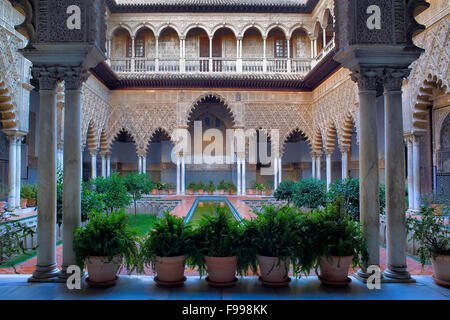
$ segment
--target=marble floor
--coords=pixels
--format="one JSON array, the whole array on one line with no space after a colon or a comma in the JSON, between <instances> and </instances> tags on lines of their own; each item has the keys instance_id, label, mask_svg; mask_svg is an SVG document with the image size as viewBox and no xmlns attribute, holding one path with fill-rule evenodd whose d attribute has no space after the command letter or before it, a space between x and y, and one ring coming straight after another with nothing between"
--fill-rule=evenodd
<instances>
[{"instance_id":1,"label":"marble floor","mask_svg":"<svg viewBox=\"0 0 450 320\"><path fill-rule=\"evenodd\" d=\"M381 283L381 290L369 290L365 284L352 277L352 281L347 288L333 288L322 286L316 277L293 279L289 287L280 289L268 288L261 285L256 277L250 277L240 278L235 287L226 289L218 289L209 287L204 279L200 280L199 277L189 277L183 287L169 289L160 287L155 284L152 276L120 276L116 286L108 288L92 288L82 283L82 290L69 290L64 283L52 283L32 284L27 282L29 275L0 275L0 300L450 300L450 290L436 285L433 281L431 276L415 276L416 283L401 284L397 283Z\"/></svg>"}]
</instances>

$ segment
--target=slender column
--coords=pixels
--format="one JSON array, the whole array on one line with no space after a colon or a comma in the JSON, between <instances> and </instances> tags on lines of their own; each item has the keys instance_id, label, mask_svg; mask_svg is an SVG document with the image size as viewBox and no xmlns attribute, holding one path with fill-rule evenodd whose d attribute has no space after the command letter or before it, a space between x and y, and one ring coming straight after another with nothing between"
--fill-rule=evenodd
<instances>
[{"instance_id":1,"label":"slender column","mask_svg":"<svg viewBox=\"0 0 450 320\"><path fill-rule=\"evenodd\" d=\"M17 162L16 158L17 152L17 136L11 134L8 138L10 143L9 146L9 186L8 207L8 211L13 211L16 207L16 189L17 185L16 183L17 175L16 170Z\"/></svg>"},{"instance_id":2,"label":"slender column","mask_svg":"<svg viewBox=\"0 0 450 320\"><path fill-rule=\"evenodd\" d=\"M181 193L181 161L179 156L177 156L177 167L176 171L177 179L177 195L180 195Z\"/></svg>"},{"instance_id":3,"label":"slender column","mask_svg":"<svg viewBox=\"0 0 450 320\"><path fill-rule=\"evenodd\" d=\"M349 163L349 155L350 147L348 146L341 146L340 149L342 156L341 166L342 168L342 180L344 180L348 178L349 176L348 161Z\"/></svg>"},{"instance_id":4,"label":"slender column","mask_svg":"<svg viewBox=\"0 0 450 320\"><path fill-rule=\"evenodd\" d=\"M181 159L181 192L183 196L185 193L185 156L183 155Z\"/></svg>"},{"instance_id":5,"label":"slender column","mask_svg":"<svg viewBox=\"0 0 450 320\"><path fill-rule=\"evenodd\" d=\"M414 194L414 211L418 212L419 211L420 211L421 202L420 183L420 136L414 134L412 143L413 145L413 180L414 188L413 186Z\"/></svg>"},{"instance_id":6,"label":"slender column","mask_svg":"<svg viewBox=\"0 0 450 320\"><path fill-rule=\"evenodd\" d=\"M131 37L132 43L132 49L131 66L131 72L135 72L135 37L133 37L135 36Z\"/></svg>"},{"instance_id":7,"label":"slender column","mask_svg":"<svg viewBox=\"0 0 450 320\"><path fill-rule=\"evenodd\" d=\"M328 191L332 181L332 151L327 151L326 154L326 173L327 189Z\"/></svg>"},{"instance_id":8,"label":"slender column","mask_svg":"<svg viewBox=\"0 0 450 320\"><path fill-rule=\"evenodd\" d=\"M314 57L317 57L318 53L318 43L317 39L314 39Z\"/></svg>"},{"instance_id":9,"label":"slender column","mask_svg":"<svg viewBox=\"0 0 450 320\"><path fill-rule=\"evenodd\" d=\"M241 162L240 157L237 157L237 194L240 195L241 195L241 184L242 180L241 171Z\"/></svg>"},{"instance_id":10,"label":"slender column","mask_svg":"<svg viewBox=\"0 0 450 320\"><path fill-rule=\"evenodd\" d=\"M310 39L311 43L310 42L311 48L311 58L312 60L315 56L314 55L314 50L315 52L314 47L315 43L315 39Z\"/></svg>"},{"instance_id":11,"label":"slender column","mask_svg":"<svg viewBox=\"0 0 450 320\"><path fill-rule=\"evenodd\" d=\"M323 35L323 49L322 49L323 51L326 47L326 26L322 29Z\"/></svg>"},{"instance_id":12,"label":"slender column","mask_svg":"<svg viewBox=\"0 0 450 320\"><path fill-rule=\"evenodd\" d=\"M17 208L21 208L20 202L21 200L21 171L21 152L22 142L23 136L19 136L17 137L16 152L16 159L17 163L16 168L16 188L15 186L16 194L15 198L16 200L15 207Z\"/></svg>"},{"instance_id":13,"label":"slender column","mask_svg":"<svg viewBox=\"0 0 450 320\"><path fill-rule=\"evenodd\" d=\"M109 177L111 176L111 154L109 153L107 153L107 159L106 157L107 165L107 169L106 176Z\"/></svg>"},{"instance_id":14,"label":"slender column","mask_svg":"<svg viewBox=\"0 0 450 320\"><path fill-rule=\"evenodd\" d=\"M267 37L263 37L263 71L266 72L267 72Z\"/></svg>"},{"instance_id":15,"label":"slender column","mask_svg":"<svg viewBox=\"0 0 450 320\"><path fill-rule=\"evenodd\" d=\"M210 36L209 38L210 42L209 42L210 44L209 51L210 49L209 54L209 72L213 72L213 36Z\"/></svg>"},{"instance_id":16,"label":"slender column","mask_svg":"<svg viewBox=\"0 0 450 320\"><path fill-rule=\"evenodd\" d=\"M279 157L278 158L278 186L282 181L282 160L281 156Z\"/></svg>"},{"instance_id":17,"label":"slender column","mask_svg":"<svg viewBox=\"0 0 450 320\"><path fill-rule=\"evenodd\" d=\"M291 56L290 42L290 38L288 36L287 41L287 72L290 73L292 71L291 68L292 63Z\"/></svg>"},{"instance_id":18,"label":"slender column","mask_svg":"<svg viewBox=\"0 0 450 320\"><path fill-rule=\"evenodd\" d=\"M243 157L241 162L242 166L242 187L241 185L242 191L242 195L245 196L246 194L246 159L247 158Z\"/></svg>"},{"instance_id":19,"label":"slender column","mask_svg":"<svg viewBox=\"0 0 450 320\"><path fill-rule=\"evenodd\" d=\"M141 174L142 172L142 157L140 156L138 156L138 173Z\"/></svg>"},{"instance_id":20,"label":"slender column","mask_svg":"<svg viewBox=\"0 0 450 320\"><path fill-rule=\"evenodd\" d=\"M378 151L376 105L376 94L377 82L379 78L380 71L376 69L361 68L361 70L355 71L352 75L352 79L358 83L359 90L360 130L360 218L367 243L369 255L367 265L358 271L358 275L363 278L370 276L366 273L367 266L375 265L379 265L380 261L379 248L379 178Z\"/></svg>"},{"instance_id":21,"label":"slender column","mask_svg":"<svg viewBox=\"0 0 450 320\"><path fill-rule=\"evenodd\" d=\"M402 106L402 90L401 90L403 78L407 77L410 73L408 69L386 69L384 77L385 121L385 131L386 195L387 227L387 270L384 271L384 275L389 278L402 281L411 279L411 274L407 271L406 256L406 245L407 239L405 217L405 167Z\"/></svg>"},{"instance_id":22,"label":"slender column","mask_svg":"<svg viewBox=\"0 0 450 320\"><path fill-rule=\"evenodd\" d=\"M180 72L185 72L186 69L185 64L186 66L185 60L186 62L185 55L185 40L184 38L180 38Z\"/></svg>"},{"instance_id":23,"label":"slender column","mask_svg":"<svg viewBox=\"0 0 450 320\"><path fill-rule=\"evenodd\" d=\"M145 174L146 174L147 170L146 169L147 164L146 159L147 161L146 157L147 159L146 155L142 157L142 173Z\"/></svg>"},{"instance_id":24,"label":"slender column","mask_svg":"<svg viewBox=\"0 0 450 320\"><path fill-rule=\"evenodd\" d=\"M108 46L107 51L107 58L110 59L111 59L111 46L112 42L111 39L107 39Z\"/></svg>"},{"instance_id":25,"label":"slender column","mask_svg":"<svg viewBox=\"0 0 450 320\"><path fill-rule=\"evenodd\" d=\"M274 176L274 190L276 190L278 186L278 162L277 157L274 157L273 160Z\"/></svg>"},{"instance_id":26,"label":"slender column","mask_svg":"<svg viewBox=\"0 0 450 320\"><path fill-rule=\"evenodd\" d=\"M316 162L316 178L317 180L321 180L321 161L322 153L317 153Z\"/></svg>"},{"instance_id":27,"label":"slender column","mask_svg":"<svg viewBox=\"0 0 450 320\"><path fill-rule=\"evenodd\" d=\"M56 261L56 205L57 201L56 188L56 162L57 140L57 115L56 100L57 72L55 67L33 67L33 77L39 81L40 94L39 121L38 172L38 189L37 204L38 208L37 249L37 262L35 271L29 281L44 281L57 276L59 272ZM80 171L79 165L76 171Z\"/></svg>"},{"instance_id":28,"label":"slender column","mask_svg":"<svg viewBox=\"0 0 450 320\"><path fill-rule=\"evenodd\" d=\"M156 72L159 72L159 38L157 35L155 38L155 69Z\"/></svg>"},{"instance_id":29,"label":"slender column","mask_svg":"<svg viewBox=\"0 0 450 320\"><path fill-rule=\"evenodd\" d=\"M412 211L414 208L414 189L413 168L413 139L411 136L407 136L405 140L406 140L407 148L407 161L408 161L407 165L408 177L407 176L408 184L408 195L409 211Z\"/></svg>"},{"instance_id":30,"label":"slender column","mask_svg":"<svg viewBox=\"0 0 450 320\"><path fill-rule=\"evenodd\" d=\"M92 179L96 179L97 177L97 150L90 150L91 158L91 177Z\"/></svg>"},{"instance_id":31,"label":"slender column","mask_svg":"<svg viewBox=\"0 0 450 320\"><path fill-rule=\"evenodd\" d=\"M311 153L312 163L312 179L315 179L316 177L316 157L315 153Z\"/></svg>"},{"instance_id":32,"label":"slender column","mask_svg":"<svg viewBox=\"0 0 450 320\"><path fill-rule=\"evenodd\" d=\"M105 178L107 177L107 169L106 160L106 156L103 152L101 155L102 174L102 177Z\"/></svg>"},{"instance_id":33,"label":"slender column","mask_svg":"<svg viewBox=\"0 0 450 320\"><path fill-rule=\"evenodd\" d=\"M64 122L64 166L63 207L63 239L64 243L63 250L63 260L60 278L66 279L69 275L66 273L68 266L76 264L76 257L73 248L74 231L81 225L81 180L82 178L80 169L82 161L81 151L82 145L81 122L82 124L81 90L82 84L88 77L88 73L78 68L67 68L65 75L65 98L66 100ZM102 155L102 163L104 158Z\"/></svg>"}]
</instances>

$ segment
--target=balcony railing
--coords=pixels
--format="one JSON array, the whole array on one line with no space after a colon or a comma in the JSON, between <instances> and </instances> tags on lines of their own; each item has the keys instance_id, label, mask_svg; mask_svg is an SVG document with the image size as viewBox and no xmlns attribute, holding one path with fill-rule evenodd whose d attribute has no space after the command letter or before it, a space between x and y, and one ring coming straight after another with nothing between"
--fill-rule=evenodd
<instances>
[{"instance_id":1,"label":"balcony railing","mask_svg":"<svg viewBox=\"0 0 450 320\"><path fill-rule=\"evenodd\" d=\"M210 58L166 59L130 58L111 58L109 63L113 71L119 73L144 73L167 72L176 73L180 72L185 73L276 73L293 73L305 75L312 69L313 59L305 58L300 59L276 58L245 58L241 59L231 58Z\"/></svg>"}]
</instances>

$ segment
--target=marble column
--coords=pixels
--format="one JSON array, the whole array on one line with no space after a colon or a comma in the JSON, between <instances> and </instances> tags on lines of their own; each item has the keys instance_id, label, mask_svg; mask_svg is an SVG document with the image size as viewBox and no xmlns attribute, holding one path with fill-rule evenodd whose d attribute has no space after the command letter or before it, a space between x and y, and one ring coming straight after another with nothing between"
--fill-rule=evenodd
<instances>
[{"instance_id":1,"label":"marble column","mask_svg":"<svg viewBox=\"0 0 450 320\"><path fill-rule=\"evenodd\" d=\"M322 153L317 153L316 160L316 178L317 180L321 180L321 161Z\"/></svg>"},{"instance_id":2,"label":"marble column","mask_svg":"<svg viewBox=\"0 0 450 320\"><path fill-rule=\"evenodd\" d=\"M282 157L280 157L282 156L278 157L278 186L282 181Z\"/></svg>"},{"instance_id":3,"label":"marble column","mask_svg":"<svg viewBox=\"0 0 450 320\"><path fill-rule=\"evenodd\" d=\"M21 208L21 202L20 204L21 198L21 156L22 144L23 136L21 135L17 137L16 150L16 179L15 183L16 183L15 189L16 193L15 198L16 200L15 207L19 209Z\"/></svg>"},{"instance_id":4,"label":"marble column","mask_svg":"<svg viewBox=\"0 0 450 320\"><path fill-rule=\"evenodd\" d=\"M316 177L316 156L313 152L311 155L312 159L312 179L315 179Z\"/></svg>"},{"instance_id":5,"label":"marble column","mask_svg":"<svg viewBox=\"0 0 450 320\"><path fill-rule=\"evenodd\" d=\"M242 180L241 171L241 161L239 155L237 158L237 195L241 195L241 184Z\"/></svg>"},{"instance_id":6,"label":"marble column","mask_svg":"<svg viewBox=\"0 0 450 320\"><path fill-rule=\"evenodd\" d=\"M91 160L91 177L92 179L96 179L97 177L97 150L90 150Z\"/></svg>"},{"instance_id":7,"label":"marble column","mask_svg":"<svg viewBox=\"0 0 450 320\"><path fill-rule=\"evenodd\" d=\"M341 163L342 171L342 180L344 180L348 178L349 176L349 165L348 167L349 161L349 157L350 147L348 146L341 146L340 149L342 157Z\"/></svg>"},{"instance_id":8,"label":"marble column","mask_svg":"<svg viewBox=\"0 0 450 320\"><path fill-rule=\"evenodd\" d=\"M185 161L185 156L183 155L181 159L181 194L184 195L185 195L185 186L186 188L185 181L185 174L186 176L185 168L186 170Z\"/></svg>"},{"instance_id":9,"label":"marble column","mask_svg":"<svg viewBox=\"0 0 450 320\"><path fill-rule=\"evenodd\" d=\"M379 79L380 71L377 69L362 68L352 74L352 78L358 83L359 91L360 135L360 218L363 228L363 232L367 242L369 256L367 265L357 272L362 279L367 279L369 276L366 271L367 267L374 265L379 266L380 261L379 246L379 231L380 227L379 218L379 174L378 153L376 97L377 95L377 83Z\"/></svg>"},{"instance_id":10,"label":"marble column","mask_svg":"<svg viewBox=\"0 0 450 320\"><path fill-rule=\"evenodd\" d=\"M81 152L82 146L82 135L81 131L82 121L81 90L83 82L87 79L87 72L77 68L66 68L65 77L65 101L66 99L64 122L64 167L63 204L63 240L64 244L63 249L63 256L62 269L60 274L60 278L65 279L70 275L67 272L67 268L72 265L76 265L76 256L73 250L74 231L81 225L81 173L80 169L82 161L82 156ZM105 174L104 157L102 154L102 165L103 177ZM96 152L92 159L96 170Z\"/></svg>"},{"instance_id":11,"label":"marble column","mask_svg":"<svg viewBox=\"0 0 450 320\"><path fill-rule=\"evenodd\" d=\"M140 156L138 156L138 173L141 174L142 172L142 157Z\"/></svg>"},{"instance_id":12,"label":"marble column","mask_svg":"<svg viewBox=\"0 0 450 320\"><path fill-rule=\"evenodd\" d=\"M105 178L107 177L107 166L106 155L105 153L101 153L101 163L102 173L102 177Z\"/></svg>"},{"instance_id":13,"label":"marble column","mask_svg":"<svg viewBox=\"0 0 450 320\"><path fill-rule=\"evenodd\" d=\"M108 153L106 155L106 162L107 162L106 167L107 173L106 171L106 176L109 177L111 176L111 155L112 154Z\"/></svg>"},{"instance_id":14,"label":"marble column","mask_svg":"<svg viewBox=\"0 0 450 320\"><path fill-rule=\"evenodd\" d=\"M421 203L420 182L420 136L414 134L412 143L413 145L413 181L414 187L413 185L414 195L414 205L413 207L414 211L419 212L420 210Z\"/></svg>"},{"instance_id":15,"label":"marble column","mask_svg":"<svg viewBox=\"0 0 450 320\"><path fill-rule=\"evenodd\" d=\"M411 279L410 273L407 271L406 256L406 247L407 237L405 217L406 210L405 205L405 162L404 149L403 126L402 95L402 82L409 74L409 69L386 69L384 77L385 127L385 144L386 188L387 236L387 269L383 272L387 278L402 281Z\"/></svg>"},{"instance_id":16,"label":"marble column","mask_svg":"<svg viewBox=\"0 0 450 320\"><path fill-rule=\"evenodd\" d=\"M177 156L177 164L176 171L177 191L177 195L180 195L181 193L181 161L179 156Z\"/></svg>"},{"instance_id":17,"label":"marble column","mask_svg":"<svg viewBox=\"0 0 450 320\"><path fill-rule=\"evenodd\" d=\"M16 170L17 162L16 158L17 154L17 135L10 135L6 137L8 137L9 141L9 175L8 179L9 185L8 207L8 211L14 211L16 208L16 191L17 183L16 185L17 174Z\"/></svg>"},{"instance_id":18,"label":"marble column","mask_svg":"<svg viewBox=\"0 0 450 320\"><path fill-rule=\"evenodd\" d=\"M242 183L241 187L242 189L242 195L245 196L246 194L246 159L244 156L241 161L242 167L242 172L241 170L242 176Z\"/></svg>"},{"instance_id":19,"label":"marble column","mask_svg":"<svg viewBox=\"0 0 450 320\"><path fill-rule=\"evenodd\" d=\"M408 184L408 211L412 211L414 208L414 189L413 168L413 139L411 136L407 136L405 140L407 147L407 164L408 178L407 176Z\"/></svg>"},{"instance_id":20,"label":"marble column","mask_svg":"<svg viewBox=\"0 0 450 320\"><path fill-rule=\"evenodd\" d=\"M145 156L142 156L142 173L145 174L146 174L147 170L147 160L146 162L147 155L143 155Z\"/></svg>"},{"instance_id":21,"label":"marble column","mask_svg":"<svg viewBox=\"0 0 450 320\"><path fill-rule=\"evenodd\" d=\"M272 164L274 169L274 190L276 190L278 186L278 162L277 157L274 157L273 160Z\"/></svg>"},{"instance_id":22,"label":"marble column","mask_svg":"<svg viewBox=\"0 0 450 320\"><path fill-rule=\"evenodd\" d=\"M326 154L326 174L327 190L329 190L329 188L332 182L332 151L327 151Z\"/></svg>"},{"instance_id":23,"label":"marble column","mask_svg":"<svg viewBox=\"0 0 450 320\"><path fill-rule=\"evenodd\" d=\"M39 112L39 122L38 133L39 137L38 156L38 191L37 200L38 216L37 241L38 245L37 250L37 262L35 271L29 281L34 282L46 281L57 276L59 272L56 261L56 205L57 201L56 186L57 177L56 173L57 127L56 90L58 75L55 67L33 67L33 74L34 78L39 81L39 93L40 97ZM80 169L78 165L77 169L78 173Z\"/></svg>"}]
</instances>

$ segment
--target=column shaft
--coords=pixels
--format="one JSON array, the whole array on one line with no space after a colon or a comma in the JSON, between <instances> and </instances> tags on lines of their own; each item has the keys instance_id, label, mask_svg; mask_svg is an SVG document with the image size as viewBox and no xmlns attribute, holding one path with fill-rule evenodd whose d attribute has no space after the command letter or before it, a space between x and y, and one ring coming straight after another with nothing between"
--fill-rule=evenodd
<instances>
[{"instance_id":1,"label":"column shaft","mask_svg":"<svg viewBox=\"0 0 450 320\"><path fill-rule=\"evenodd\" d=\"M413 144L413 180L414 188L413 186L414 194L414 210L419 212L421 203L420 184L420 144L419 137L415 136L414 135Z\"/></svg>"},{"instance_id":2,"label":"column shaft","mask_svg":"<svg viewBox=\"0 0 450 320\"><path fill-rule=\"evenodd\" d=\"M273 159L273 163L272 163L274 170L274 190L276 190L278 186L278 164L277 157L274 157Z\"/></svg>"},{"instance_id":3,"label":"column shaft","mask_svg":"<svg viewBox=\"0 0 450 320\"><path fill-rule=\"evenodd\" d=\"M322 155L320 154L318 154L316 158L316 179L321 180L321 159Z\"/></svg>"},{"instance_id":4,"label":"column shaft","mask_svg":"<svg viewBox=\"0 0 450 320\"><path fill-rule=\"evenodd\" d=\"M327 153L326 156L326 172L327 186L327 190L329 190L329 188L332 182L332 155L331 153Z\"/></svg>"},{"instance_id":5,"label":"column shaft","mask_svg":"<svg viewBox=\"0 0 450 320\"><path fill-rule=\"evenodd\" d=\"M387 277L402 280L411 278L407 271L406 258L406 245L407 239L405 217L405 166L403 128L401 78L388 78L393 81L385 89L385 139L386 193L387 229L387 262L388 268L384 273ZM394 82L396 85L394 89Z\"/></svg>"},{"instance_id":6,"label":"column shaft","mask_svg":"<svg viewBox=\"0 0 450 320\"><path fill-rule=\"evenodd\" d=\"M181 160L181 192L183 196L185 193L185 173L186 175L185 168L185 156L183 156Z\"/></svg>"},{"instance_id":7,"label":"column shaft","mask_svg":"<svg viewBox=\"0 0 450 320\"><path fill-rule=\"evenodd\" d=\"M176 170L177 182L177 195L180 195L181 193L181 162L179 157L177 155L177 166Z\"/></svg>"},{"instance_id":8,"label":"column shaft","mask_svg":"<svg viewBox=\"0 0 450 320\"><path fill-rule=\"evenodd\" d=\"M349 177L348 160L349 162L349 152L347 149L343 149L342 151L341 149L342 155L341 165L342 167L342 180L344 180Z\"/></svg>"},{"instance_id":9,"label":"column shaft","mask_svg":"<svg viewBox=\"0 0 450 320\"><path fill-rule=\"evenodd\" d=\"M95 152L91 152L91 177L92 179L96 179L97 177L97 153Z\"/></svg>"},{"instance_id":10,"label":"column shaft","mask_svg":"<svg viewBox=\"0 0 450 320\"><path fill-rule=\"evenodd\" d=\"M9 176L8 180L9 184L8 209L8 211L13 211L16 207L16 189L17 185L16 183L17 175L16 170L17 162L16 158L17 152L17 146L16 148L17 140L17 136L8 136L10 142L9 147Z\"/></svg>"},{"instance_id":11,"label":"column shaft","mask_svg":"<svg viewBox=\"0 0 450 320\"><path fill-rule=\"evenodd\" d=\"M246 194L246 157L242 158L242 187L241 185L242 191L242 195L245 196Z\"/></svg>"},{"instance_id":12,"label":"column shaft","mask_svg":"<svg viewBox=\"0 0 450 320\"><path fill-rule=\"evenodd\" d=\"M21 208L21 157L21 153L22 141L23 137L19 136L18 138L17 136L16 153L16 159L17 163L16 168L16 188L15 186L16 194L15 198L16 200L15 207L17 208Z\"/></svg>"},{"instance_id":13,"label":"column shaft","mask_svg":"<svg viewBox=\"0 0 450 320\"><path fill-rule=\"evenodd\" d=\"M102 172L102 177L105 178L107 177L107 170L106 159L106 155L102 154L101 158Z\"/></svg>"},{"instance_id":14,"label":"column shaft","mask_svg":"<svg viewBox=\"0 0 450 320\"><path fill-rule=\"evenodd\" d=\"M312 157L312 178L315 179L316 177L316 157L314 154Z\"/></svg>"},{"instance_id":15,"label":"column shaft","mask_svg":"<svg viewBox=\"0 0 450 320\"><path fill-rule=\"evenodd\" d=\"M407 162L408 180L408 196L409 210L413 210L414 208L414 196L415 196L414 192L413 165L413 144L412 140L409 136L406 141L407 143L407 156L408 164Z\"/></svg>"},{"instance_id":16,"label":"column shaft","mask_svg":"<svg viewBox=\"0 0 450 320\"><path fill-rule=\"evenodd\" d=\"M282 160L281 155L278 159L278 186L282 181Z\"/></svg>"},{"instance_id":17,"label":"column shaft","mask_svg":"<svg viewBox=\"0 0 450 320\"><path fill-rule=\"evenodd\" d=\"M142 159L142 173L145 174L146 174L146 170L147 172L146 167L147 165L146 160L146 156L143 156Z\"/></svg>"},{"instance_id":18,"label":"column shaft","mask_svg":"<svg viewBox=\"0 0 450 320\"><path fill-rule=\"evenodd\" d=\"M107 155L107 177L110 177L111 175L111 156L109 155Z\"/></svg>"}]
</instances>

